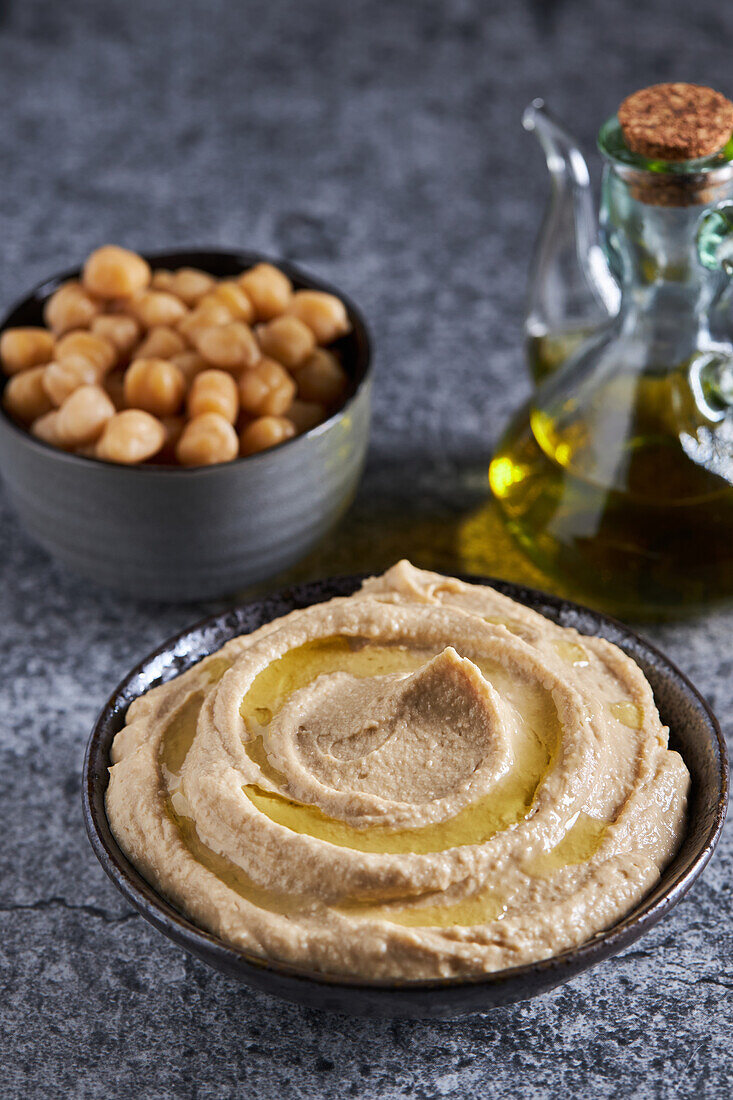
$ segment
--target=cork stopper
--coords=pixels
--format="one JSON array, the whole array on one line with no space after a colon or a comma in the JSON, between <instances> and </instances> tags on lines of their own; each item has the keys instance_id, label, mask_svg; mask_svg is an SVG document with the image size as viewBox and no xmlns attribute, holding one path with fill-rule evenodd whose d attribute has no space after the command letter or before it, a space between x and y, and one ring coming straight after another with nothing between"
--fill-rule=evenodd
<instances>
[{"instance_id":1,"label":"cork stopper","mask_svg":"<svg viewBox=\"0 0 733 1100\"><path fill-rule=\"evenodd\" d=\"M626 143L630 150L647 158L671 161L682 161L710 156L722 148L730 139L733 132L733 103L721 94L708 87L684 83L662 83L642 89L625 98L618 111L618 117Z\"/></svg>"}]
</instances>

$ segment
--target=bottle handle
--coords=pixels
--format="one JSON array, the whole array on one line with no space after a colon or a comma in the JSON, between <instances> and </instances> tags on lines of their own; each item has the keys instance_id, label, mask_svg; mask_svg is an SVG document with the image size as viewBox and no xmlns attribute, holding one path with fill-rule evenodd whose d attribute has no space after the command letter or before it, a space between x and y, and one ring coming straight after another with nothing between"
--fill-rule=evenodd
<instances>
[{"instance_id":1,"label":"bottle handle","mask_svg":"<svg viewBox=\"0 0 733 1100\"><path fill-rule=\"evenodd\" d=\"M721 272L729 279L733 274L733 201L727 200L720 202L701 216L698 224L696 237L699 260L706 269Z\"/></svg>"}]
</instances>

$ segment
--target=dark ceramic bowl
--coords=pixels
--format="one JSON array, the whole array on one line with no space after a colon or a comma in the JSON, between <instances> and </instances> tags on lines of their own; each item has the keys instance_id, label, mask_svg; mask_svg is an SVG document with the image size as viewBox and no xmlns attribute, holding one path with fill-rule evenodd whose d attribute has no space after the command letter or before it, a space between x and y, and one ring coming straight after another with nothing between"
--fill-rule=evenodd
<instances>
[{"instance_id":1,"label":"dark ceramic bowl","mask_svg":"<svg viewBox=\"0 0 733 1100\"><path fill-rule=\"evenodd\" d=\"M149 464L132 468L69 454L36 439L0 410L0 469L11 500L25 528L46 549L78 573L132 596L168 600L191 600L225 596L287 568L304 555L335 525L354 497L368 445L370 413L370 343L362 316L340 291L280 260L269 260L286 272L296 286L331 291L345 302L353 330L335 344L349 377L349 394L344 406L321 425L268 451L220 465L188 469ZM174 251L145 256L153 268L198 267L220 277L231 277L267 257L247 251ZM10 311L0 328L42 324L43 303L61 283L80 274L71 270L45 281Z\"/></svg>"},{"instance_id":2,"label":"dark ceramic bowl","mask_svg":"<svg viewBox=\"0 0 733 1100\"><path fill-rule=\"evenodd\" d=\"M190 922L153 890L124 856L110 831L104 804L112 739L124 724L128 704L152 686L170 680L238 634L246 633L282 614L339 595L348 595L358 587L362 577L344 577L301 585L210 618L175 636L139 664L116 689L98 718L87 748L83 779L83 803L86 826L93 849L107 874L143 917L179 945L213 967L261 991L311 1007L373 1017L445 1018L486 1010L542 994L628 946L666 915L688 890L710 858L721 831L727 806L728 772L725 743L713 713L692 684L660 652L617 621L568 601L506 582L480 577L463 578L488 584L560 624L606 638L630 655L644 671L654 690L662 721L670 726L670 746L682 753L692 778L687 829L681 848L653 891L623 920L579 947L549 959L478 977L405 982L348 980L262 959L230 946Z\"/></svg>"}]
</instances>

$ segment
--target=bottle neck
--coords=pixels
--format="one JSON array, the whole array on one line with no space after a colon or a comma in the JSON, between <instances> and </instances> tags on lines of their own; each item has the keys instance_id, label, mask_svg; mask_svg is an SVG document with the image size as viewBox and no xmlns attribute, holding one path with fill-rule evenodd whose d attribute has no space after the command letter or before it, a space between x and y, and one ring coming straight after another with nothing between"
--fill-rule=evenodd
<instances>
[{"instance_id":1,"label":"bottle neck","mask_svg":"<svg viewBox=\"0 0 733 1100\"><path fill-rule=\"evenodd\" d=\"M657 285L624 287L617 322L621 336L647 344L654 352L654 358L672 365L683 361L711 343L709 313L715 299L707 286L680 286L662 283Z\"/></svg>"},{"instance_id":2,"label":"bottle neck","mask_svg":"<svg viewBox=\"0 0 733 1100\"><path fill-rule=\"evenodd\" d=\"M715 203L730 197L733 187L730 180L706 188L704 203L691 201L683 205L656 204L641 200L644 194L623 169L608 163L604 173L601 219L603 245L611 268L621 287L620 329L623 335L646 342L655 352L653 358L679 363L710 340L709 315L727 283L724 276L703 266L698 258L697 232L701 215Z\"/></svg>"}]
</instances>

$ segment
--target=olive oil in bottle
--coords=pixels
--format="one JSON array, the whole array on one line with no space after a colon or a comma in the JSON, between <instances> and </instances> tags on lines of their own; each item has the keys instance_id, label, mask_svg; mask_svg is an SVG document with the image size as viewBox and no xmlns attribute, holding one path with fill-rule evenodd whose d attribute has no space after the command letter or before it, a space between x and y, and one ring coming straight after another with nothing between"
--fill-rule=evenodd
<instances>
[{"instance_id":1,"label":"olive oil in bottle","mask_svg":"<svg viewBox=\"0 0 733 1100\"><path fill-rule=\"evenodd\" d=\"M533 404L509 426L490 466L490 483L511 532L535 563L583 599L627 617L666 617L733 597L733 487L727 462L715 469L714 453L724 456L733 441L726 420L716 423L701 417L688 384L690 364L661 377L615 378L597 390L589 407L581 410L570 396L554 416Z\"/></svg>"}]
</instances>

